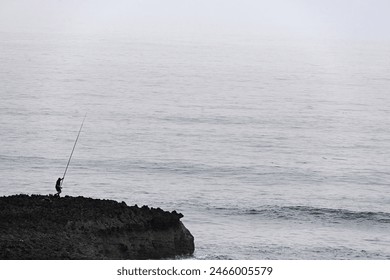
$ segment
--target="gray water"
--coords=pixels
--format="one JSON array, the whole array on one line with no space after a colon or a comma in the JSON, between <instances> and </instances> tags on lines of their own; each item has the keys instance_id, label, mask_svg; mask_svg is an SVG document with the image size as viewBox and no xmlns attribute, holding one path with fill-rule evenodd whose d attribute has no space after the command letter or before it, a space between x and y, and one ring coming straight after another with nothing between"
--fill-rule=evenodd
<instances>
[{"instance_id":1,"label":"gray water","mask_svg":"<svg viewBox=\"0 0 390 280\"><path fill-rule=\"evenodd\" d=\"M306 42L290 40L240 40L233 38L204 39L157 39L142 37L54 35L0 33L0 195L53 193L56 179L62 176L84 114L88 115L65 180L63 194L125 201L129 205L144 205L182 212L184 223L195 236L195 259L390 259L390 45L364 42Z\"/></svg>"}]
</instances>

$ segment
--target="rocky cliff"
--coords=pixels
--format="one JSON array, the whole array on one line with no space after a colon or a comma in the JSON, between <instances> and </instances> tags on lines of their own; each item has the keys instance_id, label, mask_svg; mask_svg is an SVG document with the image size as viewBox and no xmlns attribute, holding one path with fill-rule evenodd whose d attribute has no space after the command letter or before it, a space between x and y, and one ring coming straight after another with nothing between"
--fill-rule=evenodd
<instances>
[{"instance_id":1,"label":"rocky cliff","mask_svg":"<svg viewBox=\"0 0 390 280\"><path fill-rule=\"evenodd\" d=\"M194 238L181 222L182 214L147 207L127 206L124 202L120 203L110 200L103 200L80 197L63 197L32 195L15 195L17 196L0 197L0 259L152 259L171 258L182 255L191 255L194 251Z\"/></svg>"}]
</instances>

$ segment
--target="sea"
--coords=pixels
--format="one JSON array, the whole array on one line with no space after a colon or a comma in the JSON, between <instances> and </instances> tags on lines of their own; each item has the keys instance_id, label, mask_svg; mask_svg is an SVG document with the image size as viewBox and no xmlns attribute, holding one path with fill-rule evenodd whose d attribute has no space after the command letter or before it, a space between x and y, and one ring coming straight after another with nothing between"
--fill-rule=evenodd
<instances>
[{"instance_id":1,"label":"sea","mask_svg":"<svg viewBox=\"0 0 390 280\"><path fill-rule=\"evenodd\" d=\"M146 35L13 33L1 32L0 37L0 195L29 194L55 194L55 181L63 175L83 118L86 118L65 177L62 195L81 196L122 201L129 205L159 207L168 211L176 210L184 215L182 221L195 237L195 252L192 259L254 260L259 259L332 259L390 259L390 43L376 41L269 38L265 36L170 37Z\"/></svg>"}]
</instances>

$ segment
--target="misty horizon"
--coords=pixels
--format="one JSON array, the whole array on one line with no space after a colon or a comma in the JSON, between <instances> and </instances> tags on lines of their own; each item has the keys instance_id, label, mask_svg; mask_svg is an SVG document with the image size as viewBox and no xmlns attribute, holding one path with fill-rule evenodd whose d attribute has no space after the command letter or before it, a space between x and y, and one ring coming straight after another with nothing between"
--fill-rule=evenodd
<instances>
[{"instance_id":1,"label":"misty horizon","mask_svg":"<svg viewBox=\"0 0 390 280\"><path fill-rule=\"evenodd\" d=\"M98 34L103 36L111 34L130 35L142 34L146 36L157 34L168 37L175 36L197 36L211 37L221 35L241 36L251 38L261 37L288 38L373 40L390 41L390 35L388 31L390 20L386 12L390 10L390 2L381 0L369 1L311 1L307 0L291 1L282 0L274 1L256 1L252 0L238 1L223 1L219 0L207 1L180 1L176 0L162 1L149 0L145 1L131 1L117 0L113 1L99 0L95 1L89 0L82 1L40 0L33 1L21 0L0 0L0 32L62 33Z\"/></svg>"}]
</instances>

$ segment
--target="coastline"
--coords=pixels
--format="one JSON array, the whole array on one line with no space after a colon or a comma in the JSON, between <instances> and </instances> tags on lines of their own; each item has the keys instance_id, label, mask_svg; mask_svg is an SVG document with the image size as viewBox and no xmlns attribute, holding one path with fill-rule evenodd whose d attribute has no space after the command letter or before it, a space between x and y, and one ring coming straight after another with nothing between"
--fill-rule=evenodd
<instances>
[{"instance_id":1,"label":"coastline","mask_svg":"<svg viewBox=\"0 0 390 280\"><path fill-rule=\"evenodd\" d=\"M192 235L180 220L184 216L176 211L168 212L158 208L150 208L146 206L127 206L125 202L78 197L65 196L60 198L50 195L16 195L0 197L0 259L153 259L172 258L184 255L191 255L194 251L194 239Z\"/></svg>"}]
</instances>

